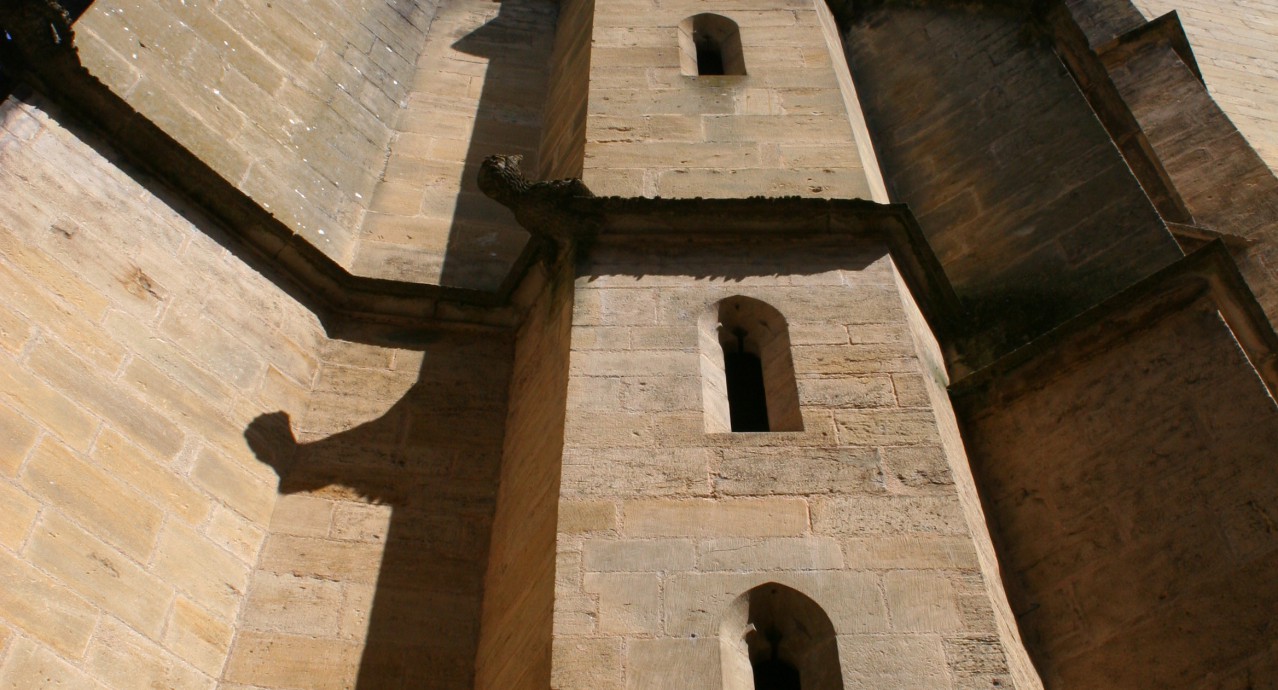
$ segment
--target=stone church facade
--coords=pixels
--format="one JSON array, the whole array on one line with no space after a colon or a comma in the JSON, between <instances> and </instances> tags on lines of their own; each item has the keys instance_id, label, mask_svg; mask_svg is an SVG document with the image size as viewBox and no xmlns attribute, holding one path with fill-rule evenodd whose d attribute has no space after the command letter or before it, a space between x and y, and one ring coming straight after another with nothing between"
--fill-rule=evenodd
<instances>
[{"instance_id":1,"label":"stone church facade","mask_svg":"<svg viewBox=\"0 0 1278 690\"><path fill-rule=\"evenodd\" d=\"M26 688L423 688L690 689L1278 688L1278 177L1278 7L1252 0L144 0L9 0L0 5L0 687Z\"/></svg>"}]
</instances>

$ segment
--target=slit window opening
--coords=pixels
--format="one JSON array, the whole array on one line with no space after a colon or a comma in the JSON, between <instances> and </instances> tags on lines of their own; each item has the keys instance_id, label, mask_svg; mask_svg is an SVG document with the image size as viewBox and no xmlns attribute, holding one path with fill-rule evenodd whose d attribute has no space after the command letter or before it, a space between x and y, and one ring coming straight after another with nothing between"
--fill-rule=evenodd
<instances>
[{"instance_id":1,"label":"slit window opening","mask_svg":"<svg viewBox=\"0 0 1278 690\"><path fill-rule=\"evenodd\" d=\"M702 397L707 432L779 432L802 431L803 426L786 321L779 311L764 302L744 296L734 296L722 300L706 310L701 320L701 348Z\"/></svg>"},{"instance_id":2,"label":"slit window opening","mask_svg":"<svg viewBox=\"0 0 1278 690\"><path fill-rule=\"evenodd\" d=\"M681 73L687 76L740 76L746 74L741 37L738 25L733 20L717 14L703 13L685 19L679 24L678 31Z\"/></svg>"},{"instance_id":3,"label":"slit window opening","mask_svg":"<svg viewBox=\"0 0 1278 690\"><path fill-rule=\"evenodd\" d=\"M769 430L766 396L762 361L758 355L745 350L746 331L738 329L734 332L735 342L724 343L724 359L731 428L732 432L765 432Z\"/></svg>"},{"instance_id":4,"label":"slit window opening","mask_svg":"<svg viewBox=\"0 0 1278 690\"><path fill-rule=\"evenodd\" d=\"M702 76L713 75L725 75L724 64L722 53L719 47L708 36L694 36L694 41L696 48L698 74Z\"/></svg>"}]
</instances>

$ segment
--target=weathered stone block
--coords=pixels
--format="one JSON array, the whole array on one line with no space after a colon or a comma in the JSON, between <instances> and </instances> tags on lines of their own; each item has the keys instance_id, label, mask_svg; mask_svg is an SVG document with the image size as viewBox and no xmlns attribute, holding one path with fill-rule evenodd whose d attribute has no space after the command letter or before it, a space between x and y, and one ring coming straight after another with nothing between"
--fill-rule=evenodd
<instances>
[{"instance_id":1,"label":"weathered stone block","mask_svg":"<svg viewBox=\"0 0 1278 690\"><path fill-rule=\"evenodd\" d=\"M864 635L839 635L840 661L843 667L846 690L868 690L888 686L943 687L948 681L941 638L930 635L904 636Z\"/></svg>"},{"instance_id":2,"label":"weathered stone block","mask_svg":"<svg viewBox=\"0 0 1278 690\"><path fill-rule=\"evenodd\" d=\"M4 520L0 522L0 543L16 552L20 550L23 542L40 509L41 503L8 482L0 482L0 515L4 515Z\"/></svg>"},{"instance_id":3,"label":"weathered stone block","mask_svg":"<svg viewBox=\"0 0 1278 690\"><path fill-rule=\"evenodd\" d=\"M977 558L974 544L969 537L920 534L903 534L871 537L850 538L843 541L844 554L849 567L860 569L953 569L972 570L977 567Z\"/></svg>"},{"instance_id":4,"label":"weathered stone block","mask_svg":"<svg viewBox=\"0 0 1278 690\"><path fill-rule=\"evenodd\" d=\"M70 658L80 658L86 649L98 615L97 609L62 583L8 552L0 552L0 576L6 584L0 588L0 608L4 611L6 620L14 628L51 647L59 653Z\"/></svg>"},{"instance_id":5,"label":"weathered stone block","mask_svg":"<svg viewBox=\"0 0 1278 690\"><path fill-rule=\"evenodd\" d=\"M569 450L564 453L560 495L566 498L575 498L641 495L648 496L704 496L710 493L708 477L711 453L705 449L687 448L659 449L635 448L610 450Z\"/></svg>"},{"instance_id":6,"label":"weathered stone block","mask_svg":"<svg viewBox=\"0 0 1278 690\"><path fill-rule=\"evenodd\" d=\"M869 448L813 449L800 452L785 448L732 448L721 450L714 480L715 490L725 495L760 495L854 493L879 493L884 491L884 481L877 451Z\"/></svg>"},{"instance_id":7,"label":"weathered stone block","mask_svg":"<svg viewBox=\"0 0 1278 690\"><path fill-rule=\"evenodd\" d=\"M749 539L745 538L715 539L701 542L698 546L697 568L704 571L779 570L814 570L841 569L845 564L838 544L835 540L824 537L806 537L802 538L781 538Z\"/></svg>"},{"instance_id":8,"label":"weathered stone block","mask_svg":"<svg viewBox=\"0 0 1278 690\"><path fill-rule=\"evenodd\" d=\"M42 516L33 533L24 555L33 564L54 576L101 609L118 617L152 639L159 639L173 595L173 588L154 575L145 571L122 553L93 537L57 513L51 511Z\"/></svg>"},{"instance_id":9,"label":"weathered stone block","mask_svg":"<svg viewBox=\"0 0 1278 690\"><path fill-rule=\"evenodd\" d=\"M161 534L154 558L153 570L155 574L187 593L189 597L230 618L237 609L247 589L249 566L193 530L179 523L168 523Z\"/></svg>"},{"instance_id":10,"label":"weathered stone block","mask_svg":"<svg viewBox=\"0 0 1278 690\"><path fill-rule=\"evenodd\" d=\"M238 635L223 678L229 682L280 687L309 687L318 690L339 690L350 687L353 682L359 656L359 645L350 641L245 631Z\"/></svg>"},{"instance_id":11,"label":"weathered stone block","mask_svg":"<svg viewBox=\"0 0 1278 690\"><path fill-rule=\"evenodd\" d=\"M78 670L49 650L29 639L19 638L13 642L13 646L0 670L0 684L15 688L56 687L79 688L106 688L90 677Z\"/></svg>"},{"instance_id":12,"label":"weathered stone block","mask_svg":"<svg viewBox=\"0 0 1278 690\"><path fill-rule=\"evenodd\" d=\"M660 631L662 618L661 595L661 579L657 573L599 573L587 572L584 577L583 584L585 592L598 595L598 632L612 634L653 634Z\"/></svg>"},{"instance_id":13,"label":"weathered stone block","mask_svg":"<svg viewBox=\"0 0 1278 690\"><path fill-rule=\"evenodd\" d=\"M619 637L590 638L586 637L562 637L554 640L551 673L551 688L558 690L589 688L601 690L621 690L624 686L624 653L622 649L623 640Z\"/></svg>"},{"instance_id":14,"label":"weathered stone block","mask_svg":"<svg viewBox=\"0 0 1278 690\"><path fill-rule=\"evenodd\" d=\"M156 541L165 514L141 494L125 485L101 469L83 461L75 453L55 442L45 441L34 452L23 473L23 485L44 503L54 505L88 525L95 533L140 561L146 561Z\"/></svg>"},{"instance_id":15,"label":"weathered stone block","mask_svg":"<svg viewBox=\"0 0 1278 690\"><path fill-rule=\"evenodd\" d=\"M852 411L840 410L834 413L835 424L838 428L840 442L849 445L893 445L940 444L940 438L935 419L931 410Z\"/></svg>"},{"instance_id":16,"label":"weathered stone block","mask_svg":"<svg viewBox=\"0 0 1278 690\"><path fill-rule=\"evenodd\" d=\"M825 534L847 534L851 535L928 533L960 535L965 533L967 528L956 497L892 496L851 496L847 497L815 497L811 499L813 531Z\"/></svg>"},{"instance_id":17,"label":"weathered stone block","mask_svg":"<svg viewBox=\"0 0 1278 690\"><path fill-rule=\"evenodd\" d=\"M697 688L709 688L719 681L719 644L717 639L660 638L632 640L627 646L626 669L626 690L661 690L678 687Z\"/></svg>"},{"instance_id":18,"label":"weathered stone block","mask_svg":"<svg viewBox=\"0 0 1278 690\"><path fill-rule=\"evenodd\" d=\"M558 513L558 531L563 534L573 534L616 531L618 524L618 508L614 502L605 500L567 500L559 502Z\"/></svg>"},{"instance_id":19,"label":"weathered stone block","mask_svg":"<svg viewBox=\"0 0 1278 690\"><path fill-rule=\"evenodd\" d=\"M199 688L213 689L216 685L216 679L188 664L152 641L148 640L112 618L106 616L99 624L85 659L85 669L98 681L112 688L136 687Z\"/></svg>"},{"instance_id":20,"label":"weathered stone block","mask_svg":"<svg viewBox=\"0 0 1278 690\"><path fill-rule=\"evenodd\" d=\"M808 505L804 500L795 498L768 498L764 499L737 499L635 500L623 502L623 533L631 537L663 536L786 536L803 534L808 531Z\"/></svg>"},{"instance_id":21,"label":"weathered stone block","mask_svg":"<svg viewBox=\"0 0 1278 690\"><path fill-rule=\"evenodd\" d=\"M619 540L586 539L583 545L583 566L587 571L604 572L641 572L690 570L696 561L696 550L692 541L683 539Z\"/></svg>"},{"instance_id":22,"label":"weathered stone block","mask_svg":"<svg viewBox=\"0 0 1278 690\"><path fill-rule=\"evenodd\" d=\"M253 576L241 621L246 629L290 633L320 637L334 637L338 635L343 601L341 585L335 582L262 571L256 571Z\"/></svg>"},{"instance_id":23,"label":"weathered stone block","mask_svg":"<svg viewBox=\"0 0 1278 690\"><path fill-rule=\"evenodd\" d=\"M931 572L907 571L894 571L884 574L884 586L889 612L894 630L913 632L952 632L962 628L958 613L957 596L948 575Z\"/></svg>"},{"instance_id":24,"label":"weathered stone block","mask_svg":"<svg viewBox=\"0 0 1278 690\"><path fill-rule=\"evenodd\" d=\"M164 635L164 645L186 661L205 673L215 677L220 673L230 648L234 631L230 621L219 618L184 597L180 596L175 599L173 610Z\"/></svg>"}]
</instances>

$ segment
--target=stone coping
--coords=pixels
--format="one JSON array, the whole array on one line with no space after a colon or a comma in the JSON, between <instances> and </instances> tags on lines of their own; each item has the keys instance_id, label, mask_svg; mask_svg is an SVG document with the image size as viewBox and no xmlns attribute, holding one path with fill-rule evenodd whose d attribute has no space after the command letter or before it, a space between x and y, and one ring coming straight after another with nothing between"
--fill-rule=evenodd
<instances>
[{"instance_id":1,"label":"stone coping","mask_svg":"<svg viewBox=\"0 0 1278 690\"><path fill-rule=\"evenodd\" d=\"M952 384L949 390L956 403L964 398L979 398L992 405L1016 397L1043 384L1050 374L1091 358L1173 313L1195 309L1208 309L1218 311L1272 395L1278 395L1278 336L1243 278L1223 240L1217 239L978 371Z\"/></svg>"}]
</instances>

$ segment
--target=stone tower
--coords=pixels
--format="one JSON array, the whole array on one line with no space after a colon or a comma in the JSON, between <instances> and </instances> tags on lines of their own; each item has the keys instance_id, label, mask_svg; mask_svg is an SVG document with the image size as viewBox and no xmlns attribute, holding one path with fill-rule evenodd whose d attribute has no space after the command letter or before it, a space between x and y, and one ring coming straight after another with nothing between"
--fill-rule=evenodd
<instances>
[{"instance_id":1,"label":"stone tower","mask_svg":"<svg viewBox=\"0 0 1278 690\"><path fill-rule=\"evenodd\" d=\"M0 686L96 688L422 688L691 689L1260 688L1278 684L1278 412L1277 259L1278 77L1272 57L1278 11L1244 0L699 0L9 0L0 10L0 644Z\"/></svg>"}]
</instances>

